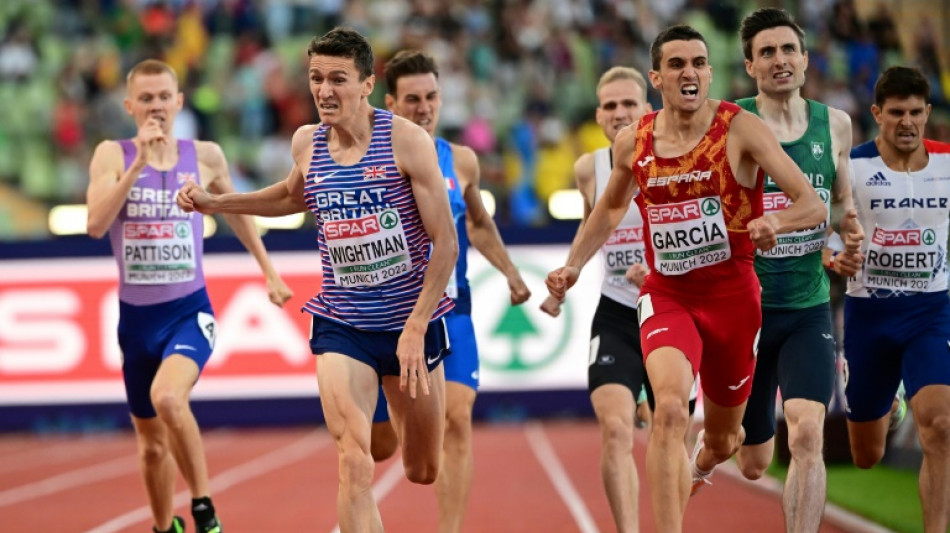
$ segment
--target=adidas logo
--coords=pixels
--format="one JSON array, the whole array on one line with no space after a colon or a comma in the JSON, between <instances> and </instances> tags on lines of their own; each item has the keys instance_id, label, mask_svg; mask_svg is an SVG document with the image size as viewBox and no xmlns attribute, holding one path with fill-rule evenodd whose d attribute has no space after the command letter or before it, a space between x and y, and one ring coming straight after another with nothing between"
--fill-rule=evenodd
<instances>
[{"instance_id":1,"label":"adidas logo","mask_svg":"<svg viewBox=\"0 0 950 533\"><path fill-rule=\"evenodd\" d=\"M871 177L866 183L867 186L891 186L891 184L886 178L883 173L879 171L873 175Z\"/></svg>"}]
</instances>

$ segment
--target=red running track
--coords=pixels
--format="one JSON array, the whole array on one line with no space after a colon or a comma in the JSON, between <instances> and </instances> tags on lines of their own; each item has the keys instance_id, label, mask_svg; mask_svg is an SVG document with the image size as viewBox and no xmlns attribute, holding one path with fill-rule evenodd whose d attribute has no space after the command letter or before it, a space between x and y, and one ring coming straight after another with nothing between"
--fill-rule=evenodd
<instances>
[{"instance_id":1,"label":"red running track","mask_svg":"<svg viewBox=\"0 0 950 533\"><path fill-rule=\"evenodd\" d=\"M521 425L477 425L474 433L475 475L464 532L606 532L615 530L599 476L599 431L592 421L529 422ZM150 532L151 521L137 467L134 437L129 433L83 437L0 435L0 531L88 532ZM214 501L228 533L295 531L334 532L337 467L335 449L325 429L214 430L204 433ZM714 474L713 483L689 502L684 531L736 533L783 531L780 497L761 486L740 480L722 468ZM412 485L405 480L398 458L377 465L374 489L387 532L436 532L436 504L432 487ZM635 455L641 476L641 531L653 531L643 463L646 433L638 431ZM820 532L828 533L885 531L829 511ZM180 480L176 500L177 512L187 518L190 496Z\"/></svg>"}]
</instances>

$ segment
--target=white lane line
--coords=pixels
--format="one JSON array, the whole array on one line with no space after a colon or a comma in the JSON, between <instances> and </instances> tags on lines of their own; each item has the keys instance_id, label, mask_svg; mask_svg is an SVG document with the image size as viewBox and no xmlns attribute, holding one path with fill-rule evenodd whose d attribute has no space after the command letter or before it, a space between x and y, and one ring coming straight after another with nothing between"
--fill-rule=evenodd
<instances>
[{"instance_id":1,"label":"white lane line","mask_svg":"<svg viewBox=\"0 0 950 533\"><path fill-rule=\"evenodd\" d=\"M212 493L217 494L243 482L269 473L277 469L301 460L327 445L331 441L325 431L318 430L308 434L294 443L261 456L225 471L210 480L209 485ZM113 533L135 524L151 520L151 510L147 504L108 521L101 525L87 531L87 533ZM174 495L173 504L176 508L190 503L191 493L186 489Z\"/></svg>"},{"instance_id":2,"label":"white lane line","mask_svg":"<svg viewBox=\"0 0 950 533\"><path fill-rule=\"evenodd\" d=\"M0 507L7 506L84 485L124 475L138 470L138 462L127 457L122 457L110 461L82 468L0 492Z\"/></svg>"},{"instance_id":3,"label":"white lane line","mask_svg":"<svg viewBox=\"0 0 950 533\"><path fill-rule=\"evenodd\" d=\"M377 504L387 496L391 491L402 479L404 471L401 458L397 457L376 483L372 486L372 494ZM340 533L340 527L338 523L330 533Z\"/></svg>"},{"instance_id":4,"label":"white lane line","mask_svg":"<svg viewBox=\"0 0 950 533\"><path fill-rule=\"evenodd\" d=\"M41 480L0 491L0 507L8 506L63 491L137 472L139 467L137 459L124 456L119 458L70 471ZM206 451L221 447L213 442L204 447ZM58 460L51 460L48 464L59 462Z\"/></svg>"},{"instance_id":5,"label":"white lane line","mask_svg":"<svg viewBox=\"0 0 950 533\"><path fill-rule=\"evenodd\" d=\"M525 431L529 443L540 463L546 472L550 480L565 503L582 533L600 533L585 504L570 480L555 452L540 423L532 422L527 424Z\"/></svg>"}]
</instances>

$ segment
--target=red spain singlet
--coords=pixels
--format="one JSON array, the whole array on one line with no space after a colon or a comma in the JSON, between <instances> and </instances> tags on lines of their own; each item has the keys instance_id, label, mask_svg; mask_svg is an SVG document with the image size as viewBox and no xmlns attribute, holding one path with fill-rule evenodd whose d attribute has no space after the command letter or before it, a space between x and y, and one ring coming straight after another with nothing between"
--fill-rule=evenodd
<instances>
[{"instance_id":1,"label":"red spain singlet","mask_svg":"<svg viewBox=\"0 0 950 533\"><path fill-rule=\"evenodd\" d=\"M728 159L727 142L731 120L742 110L734 104L722 101L705 135L693 149L678 157L666 158L655 155L653 130L659 111L643 116L637 127L636 147L631 165L640 190L636 200L644 220L647 266L652 270L642 288L638 308L644 357L657 348L672 347L684 352L695 372L701 373L703 390L715 404L728 407L742 404L750 392L758 332L761 324L760 289L753 265L755 248L745 228L749 221L762 216L762 182L759 178L754 188L747 188L737 182Z\"/></svg>"}]
</instances>

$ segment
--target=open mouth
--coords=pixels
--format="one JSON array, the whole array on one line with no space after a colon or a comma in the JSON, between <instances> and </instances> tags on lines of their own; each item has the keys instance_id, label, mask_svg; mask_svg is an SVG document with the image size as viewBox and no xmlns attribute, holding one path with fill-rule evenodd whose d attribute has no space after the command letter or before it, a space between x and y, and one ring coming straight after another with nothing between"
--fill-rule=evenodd
<instances>
[{"instance_id":1,"label":"open mouth","mask_svg":"<svg viewBox=\"0 0 950 533\"><path fill-rule=\"evenodd\" d=\"M792 73L790 72L779 72L774 75L773 78L774 79L780 80L787 79L792 77Z\"/></svg>"},{"instance_id":2,"label":"open mouth","mask_svg":"<svg viewBox=\"0 0 950 533\"><path fill-rule=\"evenodd\" d=\"M902 131L897 133L897 138L900 140L911 141L916 138L916 133L909 131Z\"/></svg>"},{"instance_id":3,"label":"open mouth","mask_svg":"<svg viewBox=\"0 0 950 533\"><path fill-rule=\"evenodd\" d=\"M686 84L681 87L681 94L685 96L692 97L698 95L698 84Z\"/></svg>"}]
</instances>

